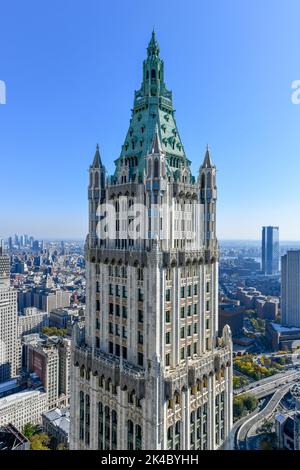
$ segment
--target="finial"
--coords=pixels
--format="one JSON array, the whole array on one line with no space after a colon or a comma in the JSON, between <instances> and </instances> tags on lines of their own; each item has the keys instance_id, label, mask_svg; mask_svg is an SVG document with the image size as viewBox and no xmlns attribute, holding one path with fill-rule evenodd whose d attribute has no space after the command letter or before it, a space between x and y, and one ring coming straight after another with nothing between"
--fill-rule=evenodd
<instances>
[{"instance_id":1,"label":"finial","mask_svg":"<svg viewBox=\"0 0 300 470\"><path fill-rule=\"evenodd\" d=\"M160 50L159 52L159 48L155 33L154 29L154 27L151 36L151 38L147 49L148 55L157 55L158 57Z\"/></svg>"},{"instance_id":2,"label":"finial","mask_svg":"<svg viewBox=\"0 0 300 470\"><path fill-rule=\"evenodd\" d=\"M156 122L152 144L151 149L151 153L160 154L161 154L162 150L161 145L159 134L159 132L158 123Z\"/></svg>"}]
</instances>

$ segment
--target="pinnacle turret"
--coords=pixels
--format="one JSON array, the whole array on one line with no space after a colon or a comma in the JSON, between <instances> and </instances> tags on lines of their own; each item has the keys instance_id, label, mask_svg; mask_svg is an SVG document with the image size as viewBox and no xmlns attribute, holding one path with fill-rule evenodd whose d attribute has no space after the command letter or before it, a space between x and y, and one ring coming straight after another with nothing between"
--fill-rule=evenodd
<instances>
[{"instance_id":1,"label":"pinnacle turret","mask_svg":"<svg viewBox=\"0 0 300 470\"><path fill-rule=\"evenodd\" d=\"M102 167L102 163L100 155L99 146L99 144L96 145L96 150L92 166L94 168L100 168Z\"/></svg>"},{"instance_id":2,"label":"pinnacle turret","mask_svg":"<svg viewBox=\"0 0 300 470\"><path fill-rule=\"evenodd\" d=\"M159 47L154 30L155 29L153 29L151 37L149 44L147 48L148 56L154 56L152 55L158 56L160 51L159 48Z\"/></svg>"},{"instance_id":3,"label":"pinnacle turret","mask_svg":"<svg viewBox=\"0 0 300 470\"><path fill-rule=\"evenodd\" d=\"M156 123L153 139L151 149L151 153L157 154L161 154L162 152L162 148L159 133L158 126Z\"/></svg>"},{"instance_id":4,"label":"pinnacle turret","mask_svg":"<svg viewBox=\"0 0 300 470\"><path fill-rule=\"evenodd\" d=\"M203 162L201 166L201 168L214 168L214 166L212 162L211 156L211 152L209 147L207 144L205 156Z\"/></svg>"}]
</instances>

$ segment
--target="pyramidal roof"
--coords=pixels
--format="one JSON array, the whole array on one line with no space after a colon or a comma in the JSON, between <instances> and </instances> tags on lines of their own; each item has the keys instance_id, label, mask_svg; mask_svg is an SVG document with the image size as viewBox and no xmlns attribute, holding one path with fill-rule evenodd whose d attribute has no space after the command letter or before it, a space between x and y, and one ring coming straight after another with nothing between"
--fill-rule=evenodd
<instances>
[{"instance_id":1,"label":"pyramidal roof","mask_svg":"<svg viewBox=\"0 0 300 470\"><path fill-rule=\"evenodd\" d=\"M92 168L101 168L102 166L101 158L100 155L99 146L97 143L96 148L96 150L92 166Z\"/></svg>"},{"instance_id":2,"label":"pyramidal roof","mask_svg":"<svg viewBox=\"0 0 300 470\"><path fill-rule=\"evenodd\" d=\"M202 168L214 168L214 166L212 162L211 156L211 152L209 147L207 144L205 156L202 164Z\"/></svg>"},{"instance_id":3,"label":"pyramidal roof","mask_svg":"<svg viewBox=\"0 0 300 470\"><path fill-rule=\"evenodd\" d=\"M176 123L171 91L167 90L164 80L164 63L160 56L160 51L154 30L151 37L147 50L147 56L143 63L143 77L140 89L134 92L134 104L128 130L123 144L121 150L119 158L115 161L116 167L114 178L116 178L119 174L121 166L129 161L134 163L129 165L129 178L143 177L146 157L151 147L156 134L161 147L161 151L165 154L168 168L170 173L178 173L183 166L189 167L190 162L186 157L184 149Z\"/></svg>"}]
</instances>

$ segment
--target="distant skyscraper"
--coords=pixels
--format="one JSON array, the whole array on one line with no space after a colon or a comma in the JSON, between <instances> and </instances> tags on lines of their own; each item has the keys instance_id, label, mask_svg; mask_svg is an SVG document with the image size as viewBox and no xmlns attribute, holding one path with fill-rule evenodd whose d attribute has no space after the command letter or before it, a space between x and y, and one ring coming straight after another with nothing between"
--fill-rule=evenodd
<instances>
[{"instance_id":1,"label":"distant skyscraper","mask_svg":"<svg viewBox=\"0 0 300 470\"><path fill-rule=\"evenodd\" d=\"M281 300L281 306L282 324L290 326L300 327L300 250L291 251L281 257L281 287L282 291Z\"/></svg>"},{"instance_id":2,"label":"distant skyscraper","mask_svg":"<svg viewBox=\"0 0 300 470\"><path fill-rule=\"evenodd\" d=\"M20 347L18 339L17 322L17 291L10 287L10 264L9 257L2 253L2 248L0 248L0 382L7 380L12 377L16 376L20 361Z\"/></svg>"},{"instance_id":3,"label":"distant skyscraper","mask_svg":"<svg viewBox=\"0 0 300 470\"><path fill-rule=\"evenodd\" d=\"M264 274L268 275L277 274L279 271L279 227L268 226L262 228L262 270Z\"/></svg>"}]
</instances>

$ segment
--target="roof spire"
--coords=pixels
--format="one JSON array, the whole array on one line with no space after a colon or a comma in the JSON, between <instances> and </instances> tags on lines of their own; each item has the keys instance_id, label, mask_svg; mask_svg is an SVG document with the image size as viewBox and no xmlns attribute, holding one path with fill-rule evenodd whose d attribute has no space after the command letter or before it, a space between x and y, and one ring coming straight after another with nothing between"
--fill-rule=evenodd
<instances>
[{"instance_id":1,"label":"roof spire","mask_svg":"<svg viewBox=\"0 0 300 470\"><path fill-rule=\"evenodd\" d=\"M152 56L154 55L158 56L160 51L159 48L154 29L154 27L152 33L151 38L149 44L147 48L148 56Z\"/></svg>"},{"instance_id":2,"label":"roof spire","mask_svg":"<svg viewBox=\"0 0 300 470\"><path fill-rule=\"evenodd\" d=\"M157 154L161 154L162 152L162 148L159 135L158 125L156 122L153 139L151 147L151 153Z\"/></svg>"},{"instance_id":3,"label":"roof spire","mask_svg":"<svg viewBox=\"0 0 300 470\"><path fill-rule=\"evenodd\" d=\"M214 166L212 162L211 156L211 152L208 144L207 143L206 150L206 151L203 163L202 164L202 168L212 168Z\"/></svg>"},{"instance_id":4,"label":"roof spire","mask_svg":"<svg viewBox=\"0 0 300 470\"><path fill-rule=\"evenodd\" d=\"M94 168L101 168L102 166L101 158L100 156L99 145L97 142L96 149L96 150L92 166Z\"/></svg>"}]
</instances>

